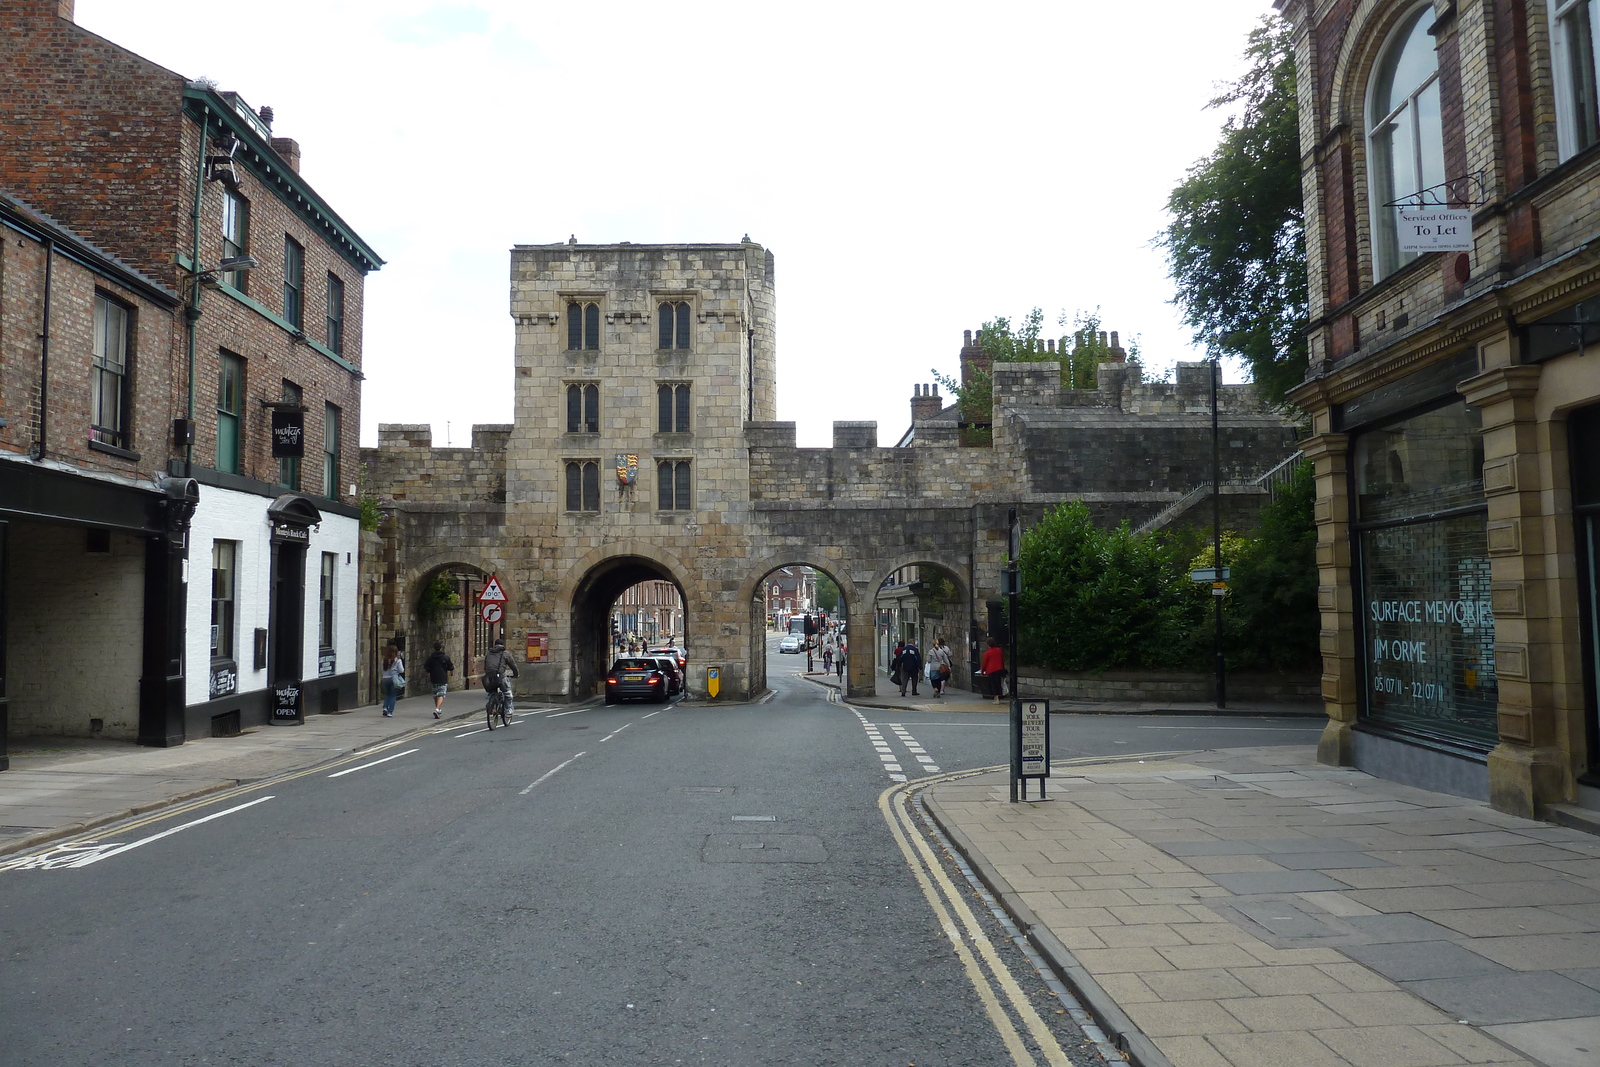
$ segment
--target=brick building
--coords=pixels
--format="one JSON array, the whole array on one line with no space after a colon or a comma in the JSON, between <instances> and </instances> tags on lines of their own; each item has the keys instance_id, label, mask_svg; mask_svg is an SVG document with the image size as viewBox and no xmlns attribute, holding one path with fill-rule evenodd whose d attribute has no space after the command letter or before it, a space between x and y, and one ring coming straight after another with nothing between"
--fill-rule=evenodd
<instances>
[{"instance_id":1,"label":"brick building","mask_svg":"<svg viewBox=\"0 0 1600 1067\"><path fill-rule=\"evenodd\" d=\"M1314 419L1307 450L1317 469L1325 698L1330 720L1319 749L1322 760L1491 801L1505 811L1529 816L1573 803L1600 809L1600 724L1596 710L1596 566L1600 555L1600 364L1592 353L1600 332L1600 125L1595 102L1594 5L1584 0L1437 0L1278 0L1295 33L1310 285L1310 374L1293 397Z\"/></svg>"},{"instance_id":2,"label":"brick building","mask_svg":"<svg viewBox=\"0 0 1600 1067\"><path fill-rule=\"evenodd\" d=\"M6 428L0 442L20 462L38 465L75 448L121 477L195 502L188 538L177 550L172 630L182 637L157 680L147 656L137 736L144 743L167 744L269 721L275 691L315 712L356 702L358 511L354 498L359 413L363 281L382 261L298 174L300 147L272 130L271 108L251 109L238 95L185 79L75 25L70 0L9 0L0 10L0 186L175 300L161 312L96 282L132 324L116 405L88 411L91 352L82 338L50 338L81 361L77 389L50 390L62 408L41 448ZM80 697L71 706L34 708L25 727L37 732L84 733L91 728ZM24 377L39 359L18 351L15 372ZM96 351L93 382L110 381ZM7 615L13 621L27 608L13 596ZM11 684L24 669L13 654ZM146 564L146 586L162 577Z\"/></svg>"}]
</instances>

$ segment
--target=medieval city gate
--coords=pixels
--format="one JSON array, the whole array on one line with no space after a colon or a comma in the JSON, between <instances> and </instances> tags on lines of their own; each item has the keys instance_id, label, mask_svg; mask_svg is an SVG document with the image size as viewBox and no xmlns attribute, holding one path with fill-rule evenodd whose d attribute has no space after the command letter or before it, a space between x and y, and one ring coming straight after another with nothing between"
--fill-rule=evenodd
<instances>
[{"instance_id":1,"label":"medieval city gate","mask_svg":"<svg viewBox=\"0 0 1600 1067\"><path fill-rule=\"evenodd\" d=\"M878 447L876 423L835 422L831 449L796 448L794 423L776 423L773 257L756 243L718 245L517 245L511 256L511 313L516 323L514 423L475 427L470 448L434 448L427 426L383 425L378 449L363 450L367 486L386 511L386 575L394 590L379 632L421 637L415 604L421 583L448 561L498 575L507 589L506 637L514 649L531 633L547 637L549 658L526 666L518 692L543 700L579 700L595 694L609 652L609 608L624 588L653 578L672 582L683 598L690 696L705 695L705 667L720 667L723 699L741 700L766 688L762 582L777 567L804 564L832 577L844 595L851 647L848 688L854 696L874 691L875 594L887 577L908 567L933 568L951 583L944 632L977 638L985 599L995 596L1005 548L1004 509L1017 505L1034 514L1066 497L1084 498L1108 519L1148 519L1203 481L1194 465L1210 423L1201 383L1180 364L1178 383L1141 385L1135 368L1107 364L1099 391L1063 392L1055 362L996 366L993 445L961 448L955 413L919 386L913 432L901 447ZM1229 479L1242 485L1293 451L1293 432L1235 385L1226 391Z\"/></svg>"}]
</instances>

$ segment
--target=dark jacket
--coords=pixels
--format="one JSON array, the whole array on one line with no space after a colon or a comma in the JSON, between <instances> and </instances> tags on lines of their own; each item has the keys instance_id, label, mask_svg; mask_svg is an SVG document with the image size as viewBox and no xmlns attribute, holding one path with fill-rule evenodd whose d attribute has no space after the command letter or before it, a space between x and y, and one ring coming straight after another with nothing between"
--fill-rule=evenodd
<instances>
[{"instance_id":1,"label":"dark jacket","mask_svg":"<svg viewBox=\"0 0 1600 1067\"><path fill-rule=\"evenodd\" d=\"M433 651L424 664L424 669L433 685L444 685L449 683L449 674L454 671L454 666L450 657L442 651Z\"/></svg>"},{"instance_id":2,"label":"dark jacket","mask_svg":"<svg viewBox=\"0 0 1600 1067\"><path fill-rule=\"evenodd\" d=\"M905 647L899 658L898 665L903 675L915 675L922 668L923 662L920 652L916 646L912 644Z\"/></svg>"},{"instance_id":3,"label":"dark jacket","mask_svg":"<svg viewBox=\"0 0 1600 1067\"><path fill-rule=\"evenodd\" d=\"M484 661L485 674L493 673L517 677L519 672L509 652L503 648L489 650Z\"/></svg>"}]
</instances>

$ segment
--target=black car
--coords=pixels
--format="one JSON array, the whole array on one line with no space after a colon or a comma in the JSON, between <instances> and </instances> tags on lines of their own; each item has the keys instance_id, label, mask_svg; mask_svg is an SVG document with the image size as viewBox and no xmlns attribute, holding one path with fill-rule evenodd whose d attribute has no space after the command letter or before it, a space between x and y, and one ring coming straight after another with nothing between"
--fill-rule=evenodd
<instances>
[{"instance_id":1,"label":"black car","mask_svg":"<svg viewBox=\"0 0 1600 1067\"><path fill-rule=\"evenodd\" d=\"M605 703L613 704L628 700L645 700L663 703L670 698L672 681L665 664L654 657L618 657L605 676Z\"/></svg>"},{"instance_id":2,"label":"black car","mask_svg":"<svg viewBox=\"0 0 1600 1067\"><path fill-rule=\"evenodd\" d=\"M669 654L663 653L653 655L653 659L660 663L669 676L668 695L676 695L682 693L685 688L685 676L676 658Z\"/></svg>"}]
</instances>

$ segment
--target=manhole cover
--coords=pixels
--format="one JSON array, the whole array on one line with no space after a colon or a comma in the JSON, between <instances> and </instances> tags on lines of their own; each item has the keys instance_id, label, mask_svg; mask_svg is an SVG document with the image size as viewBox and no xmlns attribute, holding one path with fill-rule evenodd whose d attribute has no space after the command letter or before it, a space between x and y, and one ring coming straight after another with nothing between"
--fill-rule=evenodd
<instances>
[{"instance_id":1,"label":"manhole cover","mask_svg":"<svg viewBox=\"0 0 1600 1067\"><path fill-rule=\"evenodd\" d=\"M820 838L810 835L782 834L713 834L706 837L702 852L702 861L716 863L818 863L826 861L827 854Z\"/></svg>"}]
</instances>

